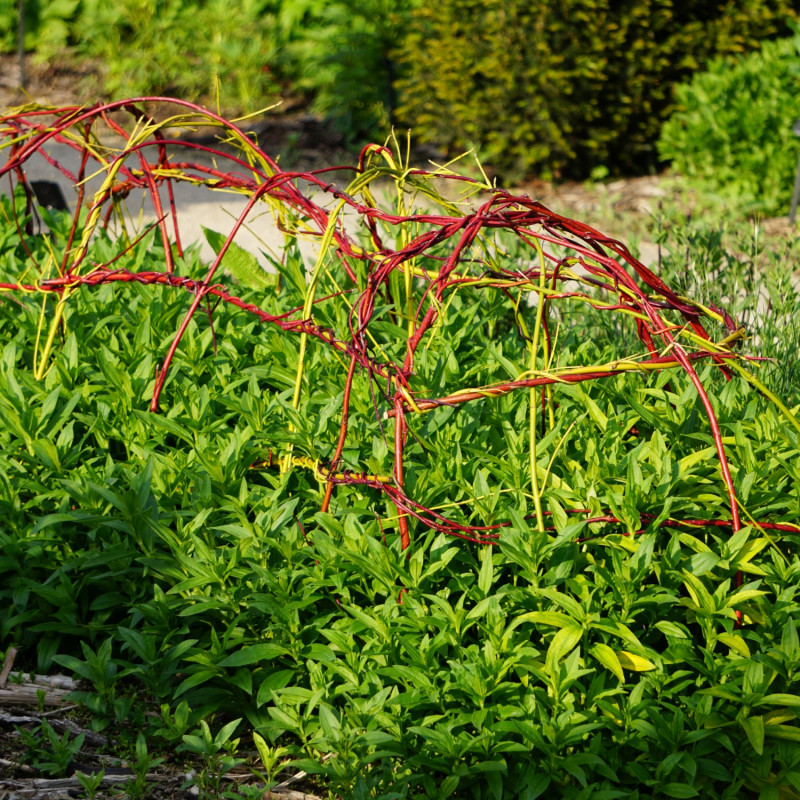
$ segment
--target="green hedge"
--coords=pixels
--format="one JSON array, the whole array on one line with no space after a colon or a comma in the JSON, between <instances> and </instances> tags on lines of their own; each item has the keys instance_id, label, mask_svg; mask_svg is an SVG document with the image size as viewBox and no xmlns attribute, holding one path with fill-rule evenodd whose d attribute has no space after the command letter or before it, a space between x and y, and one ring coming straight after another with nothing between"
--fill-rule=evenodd
<instances>
[{"instance_id":1,"label":"green hedge","mask_svg":"<svg viewBox=\"0 0 800 800\"><path fill-rule=\"evenodd\" d=\"M800 29L794 38L765 43L762 50L732 62L729 58L714 59L706 72L699 73L688 83L679 85L676 92L679 108L665 123L658 145L661 156L667 159L691 182L698 182L729 200L768 214L788 213L800 142L791 130L800 116Z\"/></svg>"},{"instance_id":2,"label":"green hedge","mask_svg":"<svg viewBox=\"0 0 800 800\"><path fill-rule=\"evenodd\" d=\"M711 0L701 3L674 3L669 0L633 0L608 4L597 0L544 0L535 4L518 0L442 0L416 9L398 56L401 66L399 117L415 129L417 137L454 153L474 144L485 162L507 179L537 172L542 175L585 177L598 165L625 172L647 171L657 162L655 143L663 121L674 106L674 87L716 55L752 51L762 39L788 33L787 20L798 16L797 0Z\"/></svg>"}]
</instances>

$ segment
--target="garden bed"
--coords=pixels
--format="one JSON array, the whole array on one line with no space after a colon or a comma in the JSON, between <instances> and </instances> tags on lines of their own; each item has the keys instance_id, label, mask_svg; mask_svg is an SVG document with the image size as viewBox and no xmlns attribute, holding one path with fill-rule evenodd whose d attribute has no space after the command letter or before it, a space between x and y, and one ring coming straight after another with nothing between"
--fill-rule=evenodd
<instances>
[{"instance_id":1,"label":"garden bed","mask_svg":"<svg viewBox=\"0 0 800 800\"><path fill-rule=\"evenodd\" d=\"M196 766L191 782L203 796L253 797L230 777L249 774L283 792L287 774L309 773L317 792L342 797L598 797L795 797L800 782L796 577L799 533L798 300L792 288L792 240L763 251L752 238L729 248L730 226L696 226L664 205L657 274L620 241L532 200L459 175L409 169L401 142L369 148L336 186L325 172L287 173L230 122L177 100L184 126L210 120L241 150L237 161L220 149L211 165L190 158L203 143L188 140L183 161L164 155L161 120L147 120L135 105L93 110L78 120L66 110L7 116L16 167L55 136L86 158L73 183L80 198L83 172L99 168L107 180L74 216L37 209L50 230L38 233L24 186L3 199L0 416L1 601L4 641L19 647L18 667L46 674L60 667L79 679L75 725L107 737L146 793L167 764ZM171 238L170 185L177 180L243 195L249 203L227 232L209 233L213 263ZM287 242L267 274L235 242L238 227L263 202ZM117 200L141 192L170 209L163 224L145 231ZM33 767L57 732L40 717L14 759ZM116 126L120 110L137 123L113 129L139 161L131 167L96 129ZM762 314L742 288L761 281L771 300ZM107 235L102 220L122 214L128 234ZM437 191L442 180L467 191L463 205ZM392 208L371 187L393 183ZM323 206L308 195L310 184L333 199ZM353 228L341 223L344 208L363 222ZM315 245L310 261L296 244L299 238Z\"/></svg>"}]
</instances>

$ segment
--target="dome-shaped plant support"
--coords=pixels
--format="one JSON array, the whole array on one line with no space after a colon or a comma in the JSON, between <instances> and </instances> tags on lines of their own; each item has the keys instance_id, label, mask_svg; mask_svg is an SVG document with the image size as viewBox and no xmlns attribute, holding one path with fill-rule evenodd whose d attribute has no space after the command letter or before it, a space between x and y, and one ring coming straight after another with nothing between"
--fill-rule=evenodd
<instances>
[{"instance_id":1,"label":"dome-shaped plant support","mask_svg":"<svg viewBox=\"0 0 800 800\"><path fill-rule=\"evenodd\" d=\"M695 525L741 527L735 487L715 412L696 367L709 361L729 378L743 378L774 403L799 432L800 422L745 366L748 358L735 349L746 334L725 311L677 294L619 243L583 223L556 214L535 201L441 169L430 171L411 169L389 147L368 146L350 172L350 185L337 188L326 170L286 172L236 125L191 103L161 98L145 98L83 108L21 108L1 117L0 144L8 156L0 175L15 176L33 202L25 177L26 162L36 154L44 156L74 184L77 200L68 246L48 264L22 263L18 282L0 284L1 291L19 296L54 295L56 305L44 304L34 360L35 373L41 378L49 368L66 308L75 293L98 285L125 282L173 287L189 294L188 308L156 376L150 411L156 412L173 357L193 316L205 308L213 322L211 299L233 306L300 339L293 407L300 404L308 346L329 348L341 361L343 395L338 436L327 463L310 462L285 446L278 460L283 471L310 465L326 486L321 510L327 510L336 485L358 485L384 494L398 510L397 525L404 550L410 544L409 517L441 532L479 543L495 543L505 522L477 525L451 518L416 501L406 489L404 457L413 421L432 410L478 403L513 392L529 392L530 491L538 530L550 530L541 502L545 486L535 464L540 427L552 426L556 411L553 395L559 386L599 380L629 372L683 370L695 387L707 416L730 509L729 519L663 520L660 527ZM462 385L440 396L427 396L416 377L417 362L456 293L466 288L495 294L519 330L522 355L515 378L478 386ZM265 224L254 213L267 207L288 242L298 239L314 240L317 256L307 273L303 306L275 315L240 297L220 269L242 226ZM560 366L555 359L557 343L551 322L554 310L571 304L587 304L599 315L622 315L634 325L646 352L591 366ZM243 196L246 203L204 275L179 274L183 254L173 189L181 181ZM123 200L137 192L148 196L155 211L166 271L119 269L114 262L93 263L86 258L93 235L123 209ZM342 455L350 434L350 400L357 374L367 377L392 456L391 476L370 475L343 467ZM349 308L347 328L334 330L318 322L321 307L344 302ZM164 130L190 130L201 125L217 128L219 144L165 137ZM73 175L49 153L52 143L70 146L79 156L80 169ZM389 306L395 322L392 338L377 327L379 306ZM176 112L158 123L142 110L153 101ZM592 516L587 509L570 509L590 521L619 523L614 513ZM118 237L120 253L136 247L143 238ZM91 175L102 177L101 186L89 197L85 185ZM761 527L797 531L796 525L761 521ZM455 185L471 203L445 200ZM385 210L375 197L395 195L395 209ZM322 297L322 276L340 290ZM362 223L362 237L353 234L354 220ZM509 241L516 249L514 259L508 256Z\"/></svg>"}]
</instances>

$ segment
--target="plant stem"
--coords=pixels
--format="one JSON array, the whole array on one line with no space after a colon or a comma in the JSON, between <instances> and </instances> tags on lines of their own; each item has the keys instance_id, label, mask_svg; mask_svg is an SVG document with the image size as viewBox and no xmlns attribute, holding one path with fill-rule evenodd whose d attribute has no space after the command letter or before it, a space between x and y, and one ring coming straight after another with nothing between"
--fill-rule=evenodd
<instances>
[{"instance_id":1,"label":"plant stem","mask_svg":"<svg viewBox=\"0 0 800 800\"><path fill-rule=\"evenodd\" d=\"M315 294L334 235L339 215L345 204L345 199L340 199L329 216L327 225L320 244L320 249L312 272L311 279L307 288L302 312L304 321L311 318ZM308 337L308 333L304 330L300 335L298 360L293 395L292 404L295 409L299 409ZM291 470L291 457L293 448L291 442L287 447L285 456L281 466L281 472L285 473ZM289 430L293 432L294 426L290 423Z\"/></svg>"},{"instance_id":2,"label":"plant stem","mask_svg":"<svg viewBox=\"0 0 800 800\"><path fill-rule=\"evenodd\" d=\"M537 471L537 434L536 427L537 389L532 387L529 391L529 441L531 484L538 531L543 534L545 529ZM530 370L535 373L537 366L537 359L540 334L542 327L546 299L544 291L546 284L546 264L541 246L537 239L536 244L539 257L539 290L533 335L530 345ZM544 364L546 368L549 359L545 345Z\"/></svg>"}]
</instances>

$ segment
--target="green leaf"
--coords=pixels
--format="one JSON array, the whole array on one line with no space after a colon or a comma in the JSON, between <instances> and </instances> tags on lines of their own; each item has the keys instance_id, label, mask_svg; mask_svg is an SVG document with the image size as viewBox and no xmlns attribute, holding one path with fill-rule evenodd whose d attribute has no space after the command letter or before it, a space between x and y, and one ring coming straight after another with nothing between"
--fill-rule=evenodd
<instances>
[{"instance_id":1,"label":"green leaf","mask_svg":"<svg viewBox=\"0 0 800 800\"><path fill-rule=\"evenodd\" d=\"M493 575L493 568L492 547L485 547L482 551L482 562L478 578L478 588L484 595L488 595L492 587Z\"/></svg>"},{"instance_id":2,"label":"green leaf","mask_svg":"<svg viewBox=\"0 0 800 800\"><path fill-rule=\"evenodd\" d=\"M771 737L792 741L800 742L800 727L782 724L765 724L765 734Z\"/></svg>"},{"instance_id":3,"label":"green leaf","mask_svg":"<svg viewBox=\"0 0 800 800\"><path fill-rule=\"evenodd\" d=\"M618 650L616 654L620 664L625 669L640 672L656 669L656 665L647 659L625 650Z\"/></svg>"},{"instance_id":4,"label":"green leaf","mask_svg":"<svg viewBox=\"0 0 800 800\"><path fill-rule=\"evenodd\" d=\"M274 643L267 642L253 645L246 646L224 659L219 665L225 667L244 666L263 661L272 661L281 656L285 655L289 652L286 648Z\"/></svg>"},{"instance_id":5,"label":"green leaf","mask_svg":"<svg viewBox=\"0 0 800 800\"><path fill-rule=\"evenodd\" d=\"M712 552L701 552L690 557L689 562L691 572L695 575L700 576L705 575L716 567L720 560L719 556Z\"/></svg>"},{"instance_id":6,"label":"green leaf","mask_svg":"<svg viewBox=\"0 0 800 800\"><path fill-rule=\"evenodd\" d=\"M499 607L498 599L495 595L491 595L479 601L468 613L466 617L467 620L479 619L485 615L489 609L493 609L497 610Z\"/></svg>"},{"instance_id":7,"label":"green leaf","mask_svg":"<svg viewBox=\"0 0 800 800\"><path fill-rule=\"evenodd\" d=\"M622 682L624 682L624 673L619 658L613 649L604 643L598 643L589 650L601 664L608 669Z\"/></svg>"},{"instance_id":8,"label":"green leaf","mask_svg":"<svg viewBox=\"0 0 800 800\"><path fill-rule=\"evenodd\" d=\"M794 771L790 771L785 774L787 779L796 790L800 791L800 772Z\"/></svg>"},{"instance_id":9,"label":"green leaf","mask_svg":"<svg viewBox=\"0 0 800 800\"><path fill-rule=\"evenodd\" d=\"M71 655L56 655L53 660L57 663L88 681L93 681L94 676L92 671L87 663Z\"/></svg>"},{"instance_id":10,"label":"green leaf","mask_svg":"<svg viewBox=\"0 0 800 800\"><path fill-rule=\"evenodd\" d=\"M270 763L272 759L269 747L261 735L257 732L253 731L252 736L263 766Z\"/></svg>"},{"instance_id":11,"label":"green leaf","mask_svg":"<svg viewBox=\"0 0 800 800\"><path fill-rule=\"evenodd\" d=\"M232 240L226 250L221 263L224 269L228 271L241 285L252 289L263 290L271 287L274 281L267 272L261 268L256 257ZM226 241L226 236L210 229L202 227L205 238L216 254L219 254Z\"/></svg>"},{"instance_id":12,"label":"green leaf","mask_svg":"<svg viewBox=\"0 0 800 800\"><path fill-rule=\"evenodd\" d=\"M686 570L682 570L683 574L685 578L684 585L698 610L702 610L712 614L716 609L716 604L712 596L700 580L694 575Z\"/></svg>"},{"instance_id":13,"label":"green leaf","mask_svg":"<svg viewBox=\"0 0 800 800\"><path fill-rule=\"evenodd\" d=\"M549 788L552 778L549 774L540 772L530 777L522 797L526 800L535 800L543 795L545 791Z\"/></svg>"},{"instance_id":14,"label":"green leaf","mask_svg":"<svg viewBox=\"0 0 800 800\"><path fill-rule=\"evenodd\" d=\"M726 645L732 650L746 658L750 658L750 650L744 638L736 634L728 633L723 633L718 635L718 640L722 643Z\"/></svg>"},{"instance_id":15,"label":"green leaf","mask_svg":"<svg viewBox=\"0 0 800 800\"><path fill-rule=\"evenodd\" d=\"M330 706L325 703L320 703L319 708L319 713L320 723L325 734L333 743L338 737L341 726L339 718Z\"/></svg>"},{"instance_id":16,"label":"green leaf","mask_svg":"<svg viewBox=\"0 0 800 800\"><path fill-rule=\"evenodd\" d=\"M214 738L214 743L220 747L226 743L227 743L230 738L241 721L241 717L229 722L218 732Z\"/></svg>"},{"instance_id":17,"label":"green leaf","mask_svg":"<svg viewBox=\"0 0 800 800\"><path fill-rule=\"evenodd\" d=\"M655 627L666 635L669 636L682 639L690 639L691 635L684 628L677 624L666 620L662 620L655 623Z\"/></svg>"},{"instance_id":18,"label":"green leaf","mask_svg":"<svg viewBox=\"0 0 800 800\"><path fill-rule=\"evenodd\" d=\"M517 617L514 621L515 626L526 622L530 622L542 624L560 628L575 626L575 620L566 614L560 612L548 611L538 611L534 612L528 612Z\"/></svg>"},{"instance_id":19,"label":"green leaf","mask_svg":"<svg viewBox=\"0 0 800 800\"><path fill-rule=\"evenodd\" d=\"M756 717L746 717L740 720L740 722L753 748L758 755L761 755L763 752L765 729L763 717L760 716Z\"/></svg>"},{"instance_id":20,"label":"green leaf","mask_svg":"<svg viewBox=\"0 0 800 800\"><path fill-rule=\"evenodd\" d=\"M175 419L169 418L163 415L150 412L146 412L139 409L133 409L134 415L144 422L148 426L152 426L160 428L180 439L190 446L194 446L194 437L191 431L187 428L179 424Z\"/></svg>"},{"instance_id":21,"label":"green leaf","mask_svg":"<svg viewBox=\"0 0 800 800\"><path fill-rule=\"evenodd\" d=\"M767 593L761 590L751 589L742 589L730 595L726 603L727 606L732 607L757 597L763 596Z\"/></svg>"},{"instance_id":22,"label":"green leaf","mask_svg":"<svg viewBox=\"0 0 800 800\"><path fill-rule=\"evenodd\" d=\"M678 462L678 467L679 477L684 478L691 470L694 465L700 463L705 463L716 451L714 445L694 452L682 458Z\"/></svg>"},{"instance_id":23,"label":"green leaf","mask_svg":"<svg viewBox=\"0 0 800 800\"><path fill-rule=\"evenodd\" d=\"M800 696L794 694L782 693L774 693L764 696L761 700L753 704L758 706L765 705L770 705L796 707L800 707Z\"/></svg>"},{"instance_id":24,"label":"green leaf","mask_svg":"<svg viewBox=\"0 0 800 800\"><path fill-rule=\"evenodd\" d=\"M346 607L347 611L366 626L379 635L383 641L388 642L392 640L392 636L388 628L383 621L373 614L368 613L357 607L351 605Z\"/></svg>"},{"instance_id":25,"label":"green leaf","mask_svg":"<svg viewBox=\"0 0 800 800\"><path fill-rule=\"evenodd\" d=\"M259 687L255 704L259 707L264 704L271 701L273 691L277 691L287 686L295 675L294 670L279 670L269 674L262 682Z\"/></svg>"},{"instance_id":26,"label":"green leaf","mask_svg":"<svg viewBox=\"0 0 800 800\"><path fill-rule=\"evenodd\" d=\"M797 623L794 618L788 618L783 629L781 639L781 648L790 660L800 660L800 640L798 636Z\"/></svg>"},{"instance_id":27,"label":"green leaf","mask_svg":"<svg viewBox=\"0 0 800 800\"><path fill-rule=\"evenodd\" d=\"M203 669L190 675L179 685L175 691L175 696L177 697L192 688L215 678L217 674L217 670L213 669Z\"/></svg>"},{"instance_id":28,"label":"green leaf","mask_svg":"<svg viewBox=\"0 0 800 800\"><path fill-rule=\"evenodd\" d=\"M676 798L689 798L697 796L699 793L694 787L689 784L683 783L671 782L661 785L659 788L662 793L669 797Z\"/></svg>"},{"instance_id":29,"label":"green leaf","mask_svg":"<svg viewBox=\"0 0 800 800\"><path fill-rule=\"evenodd\" d=\"M586 613L580 603L568 594L552 589L539 589L538 593L560 606L575 620L580 622L585 619Z\"/></svg>"},{"instance_id":30,"label":"green leaf","mask_svg":"<svg viewBox=\"0 0 800 800\"><path fill-rule=\"evenodd\" d=\"M47 467L56 470L60 470L61 466L57 448L50 440L40 439L32 442L32 447L35 454Z\"/></svg>"},{"instance_id":31,"label":"green leaf","mask_svg":"<svg viewBox=\"0 0 800 800\"><path fill-rule=\"evenodd\" d=\"M440 797L446 798L452 794L457 788L460 782L460 776L456 775L450 775L443 780L439 789Z\"/></svg>"},{"instance_id":32,"label":"green leaf","mask_svg":"<svg viewBox=\"0 0 800 800\"><path fill-rule=\"evenodd\" d=\"M548 648L546 659L546 668L550 674L554 674L557 670L558 664L581 640L583 632L582 628L576 626L562 628L556 632Z\"/></svg>"},{"instance_id":33,"label":"green leaf","mask_svg":"<svg viewBox=\"0 0 800 800\"><path fill-rule=\"evenodd\" d=\"M580 384L576 384L573 388L576 396L579 398L579 402L584 406L592 420L602 432L606 431L608 424L608 417L603 412L595 400L590 395Z\"/></svg>"}]
</instances>

